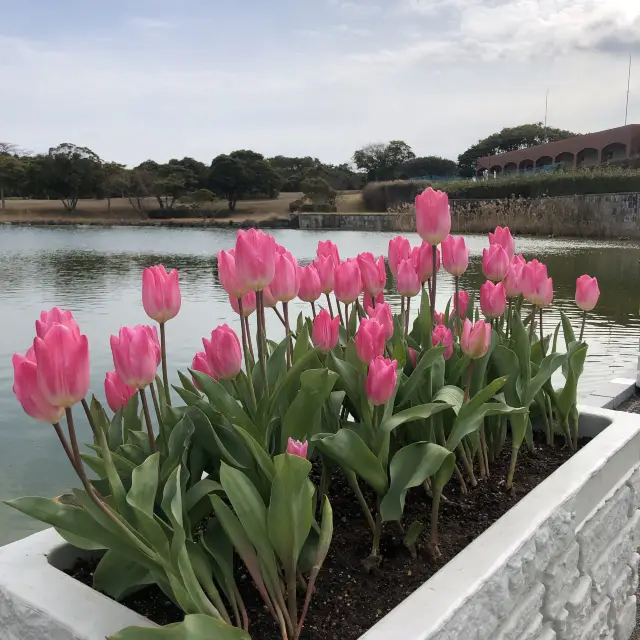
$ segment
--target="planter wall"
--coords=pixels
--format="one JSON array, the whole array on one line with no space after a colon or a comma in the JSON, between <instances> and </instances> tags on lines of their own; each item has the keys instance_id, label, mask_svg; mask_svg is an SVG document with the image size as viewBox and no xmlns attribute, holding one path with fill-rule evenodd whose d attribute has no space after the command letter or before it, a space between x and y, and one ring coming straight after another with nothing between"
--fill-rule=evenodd
<instances>
[{"instance_id":1,"label":"planter wall","mask_svg":"<svg viewBox=\"0 0 640 640\"><path fill-rule=\"evenodd\" d=\"M636 551L640 538L640 416L598 409L583 408L580 424L582 436L598 436L408 598L366 633L361 640L576 640L603 639L628 640L635 625L639 557ZM66 543L51 529L0 549L0 639L14 640L101 640L128 625L154 626L150 622L69 577L58 569L69 568L81 553Z\"/></svg>"}]
</instances>

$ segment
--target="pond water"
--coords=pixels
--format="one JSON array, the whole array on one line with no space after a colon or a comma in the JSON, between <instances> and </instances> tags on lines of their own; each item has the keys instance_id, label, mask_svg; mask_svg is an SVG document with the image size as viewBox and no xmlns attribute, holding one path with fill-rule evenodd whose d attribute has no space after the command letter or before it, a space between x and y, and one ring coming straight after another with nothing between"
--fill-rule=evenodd
<instances>
[{"instance_id":1,"label":"pond water","mask_svg":"<svg viewBox=\"0 0 640 640\"><path fill-rule=\"evenodd\" d=\"M104 372L114 369L108 339L121 326L148 322L141 303L141 272L144 267L161 262L180 271L183 305L180 314L167 325L169 369L187 369L195 352L202 350L201 337L208 336L214 327L225 322L240 329L218 280L215 257L219 249L231 247L236 236L232 230L73 227L41 228L0 226L0 497L0 501L24 495L56 496L77 483L51 427L26 417L12 392L13 376L11 357L15 351L25 352L33 341L35 320L41 311L56 305L71 310L91 342L92 390L102 400ZM616 370L635 366L640 324L638 299L640 246L634 243L528 238L517 238L517 250L530 259L537 257L546 263L554 280L555 301L545 323L549 328L557 322L559 309L569 314L578 329L580 313L573 302L576 277L586 272L598 277L602 293L599 305L589 317L585 335L590 345L586 369L579 389L583 395L616 375ZM331 237L345 258L366 250L385 255L391 234L358 232L324 232L277 230L273 235L303 263L313 259L318 240ZM0 545L25 536L43 526L0 504ZM489 244L485 236L468 236L467 240L471 249L470 268L461 279L462 288L477 290L484 280L481 274L481 250ZM438 282L437 308L442 311L453 291L453 279L442 270ZM282 327L271 311L267 313L271 336L282 335ZM399 299L393 295L390 281L386 299L399 311ZM90 441L88 426L81 423L83 441ZM296 303L294 314L309 306ZM418 235L412 235L411 244L419 243Z\"/></svg>"}]
</instances>

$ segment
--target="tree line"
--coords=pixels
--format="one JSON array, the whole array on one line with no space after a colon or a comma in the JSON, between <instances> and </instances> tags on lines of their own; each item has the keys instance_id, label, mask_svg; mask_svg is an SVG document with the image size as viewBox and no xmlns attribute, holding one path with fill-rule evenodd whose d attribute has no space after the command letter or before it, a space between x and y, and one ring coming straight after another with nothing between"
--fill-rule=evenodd
<instances>
[{"instance_id":1,"label":"tree line","mask_svg":"<svg viewBox=\"0 0 640 640\"><path fill-rule=\"evenodd\" d=\"M171 159L166 164L148 160L131 169L115 162L104 161L91 149L70 143L63 143L49 149L47 153L29 154L10 143L0 143L0 199L5 210L7 197L61 200L67 210L74 211L80 199L91 198L107 199L109 209L112 198L127 198L134 209L144 214L145 200L155 198L159 209L172 209L177 201L197 203L209 202L217 198L226 199L230 211L234 211L238 200L250 198L276 198L281 191L294 192L304 191L307 185L325 185L328 191L361 189L368 182L386 180L462 176L474 175L476 158L577 135L568 131L544 127L539 123L505 129L478 142L460 155L457 162L436 156L417 157L408 143L399 139L383 144L370 144L354 152L351 163L335 165L321 162L318 158L277 156L270 158L251 150L238 150L215 157L209 165L190 157Z\"/></svg>"}]
</instances>

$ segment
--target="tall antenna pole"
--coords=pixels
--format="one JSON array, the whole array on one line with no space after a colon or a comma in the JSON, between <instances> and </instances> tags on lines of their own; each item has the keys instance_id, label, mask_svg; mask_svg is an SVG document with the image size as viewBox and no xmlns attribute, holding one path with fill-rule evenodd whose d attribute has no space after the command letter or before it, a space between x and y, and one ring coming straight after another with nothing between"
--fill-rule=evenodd
<instances>
[{"instance_id":1,"label":"tall antenna pole","mask_svg":"<svg viewBox=\"0 0 640 640\"><path fill-rule=\"evenodd\" d=\"M625 126L627 125L628 117L629 98L630 92L630 85L631 69L632 57L630 54L629 61L628 81L627 90L626 100L625 119Z\"/></svg>"}]
</instances>

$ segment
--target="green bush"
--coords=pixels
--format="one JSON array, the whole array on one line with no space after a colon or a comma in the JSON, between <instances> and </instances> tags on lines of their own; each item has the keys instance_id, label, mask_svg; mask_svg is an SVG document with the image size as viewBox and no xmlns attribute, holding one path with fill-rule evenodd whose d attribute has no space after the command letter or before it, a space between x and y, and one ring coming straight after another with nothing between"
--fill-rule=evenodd
<instances>
[{"instance_id":1,"label":"green bush","mask_svg":"<svg viewBox=\"0 0 640 640\"><path fill-rule=\"evenodd\" d=\"M298 211L300 213L322 212L323 213L337 213L337 205L325 203L315 204L310 203L306 203L299 206Z\"/></svg>"},{"instance_id":2,"label":"green bush","mask_svg":"<svg viewBox=\"0 0 640 640\"><path fill-rule=\"evenodd\" d=\"M584 169L563 172L521 174L483 181L456 180L431 183L424 181L398 181L370 183L363 191L363 196L367 209L371 211L383 212L407 202L412 202L417 194L429 186L448 192L450 199L497 199L522 198L526 199L555 196L566 196L585 194L640 192L640 170L609 166L592 169Z\"/></svg>"}]
</instances>

